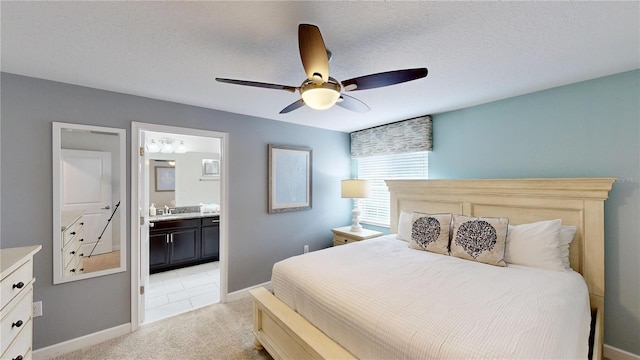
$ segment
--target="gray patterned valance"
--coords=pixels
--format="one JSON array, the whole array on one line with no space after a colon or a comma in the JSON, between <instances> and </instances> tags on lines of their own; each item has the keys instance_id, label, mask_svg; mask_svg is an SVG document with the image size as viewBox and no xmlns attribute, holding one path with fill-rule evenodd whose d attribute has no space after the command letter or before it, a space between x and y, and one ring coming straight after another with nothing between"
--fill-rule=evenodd
<instances>
[{"instance_id":1,"label":"gray patterned valance","mask_svg":"<svg viewBox=\"0 0 640 360\"><path fill-rule=\"evenodd\" d=\"M407 153L432 150L432 121L430 115L416 118L362 130L351 133L351 156L354 158L372 156Z\"/></svg>"}]
</instances>

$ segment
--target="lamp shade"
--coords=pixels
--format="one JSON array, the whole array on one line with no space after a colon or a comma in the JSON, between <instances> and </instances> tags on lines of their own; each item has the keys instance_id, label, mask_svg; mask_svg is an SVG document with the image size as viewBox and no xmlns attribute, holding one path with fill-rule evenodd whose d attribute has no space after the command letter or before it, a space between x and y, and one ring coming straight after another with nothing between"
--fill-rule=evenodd
<instances>
[{"instance_id":1,"label":"lamp shade","mask_svg":"<svg viewBox=\"0 0 640 360\"><path fill-rule=\"evenodd\" d=\"M370 196L370 185L368 180L348 179L350 180L342 180L341 185L341 198L366 198Z\"/></svg>"}]
</instances>

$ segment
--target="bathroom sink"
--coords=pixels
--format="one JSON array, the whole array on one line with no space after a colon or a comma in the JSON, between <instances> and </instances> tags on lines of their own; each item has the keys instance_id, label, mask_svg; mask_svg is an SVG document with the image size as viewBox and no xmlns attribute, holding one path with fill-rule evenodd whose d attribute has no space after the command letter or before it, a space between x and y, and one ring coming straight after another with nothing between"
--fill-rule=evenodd
<instances>
[{"instance_id":1,"label":"bathroom sink","mask_svg":"<svg viewBox=\"0 0 640 360\"><path fill-rule=\"evenodd\" d=\"M190 213L186 213L170 214L151 216L149 217L149 221L152 222L164 221L181 219L198 218L207 217L212 216L219 215L219 213L208 213L192 212Z\"/></svg>"}]
</instances>

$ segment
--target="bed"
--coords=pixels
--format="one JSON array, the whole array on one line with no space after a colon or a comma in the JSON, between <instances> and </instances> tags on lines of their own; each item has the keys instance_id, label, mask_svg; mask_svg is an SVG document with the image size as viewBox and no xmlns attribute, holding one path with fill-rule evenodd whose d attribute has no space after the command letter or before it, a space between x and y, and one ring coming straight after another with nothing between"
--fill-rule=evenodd
<instances>
[{"instance_id":1,"label":"bed","mask_svg":"<svg viewBox=\"0 0 640 360\"><path fill-rule=\"evenodd\" d=\"M257 347L264 347L275 359L338 359L371 358L502 357L506 354L516 354L520 357L586 357L584 339L591 337L592 359L602 358L604 287L604 204L615 178L575 178L568 179L402 180L386 181L391 197L391 234L398 232L398 217L404 212L463 214L473 216L509 218L509 225L526 224L544 220L561 219L563 225L576 226L576 232L569 249L570 270L563 274L559 284L553 283L558 276L526 281L530 268L521 266L500 267L477 263L453 257L408 249L407 244L390 236L325 250L292 258L276 264L272 281L276 295L263 288L254 289L254 333ZM474 270L465 269L460 271L490 278L501 272L512 279L499 281L509 285L490 290L514 304L533 304L535 311L521 316L487 296L447 286L452 283L470 281L469 275L432 280L446 297L438 299L432 291L416 295L423 286L411 279L412 270L407 273L404 264L431 257L440 263L434 269L444 269L448 266L475 266ZM470 325L449 316L450 308L444 308L449 299L461 300L461 318L469 317L477 305L465 310L465 297L478 299L489 308L504 311L504 318L513 320L512 327L491 327L492 318L475 320ZM536 298L535 281L557 290L552 302L571 301L561 307L568 317L561 317L540 304L545 302ZM378 284L407 284L406 288L394 287L392 291L374 291L374 280ZM356 285L344 275L360 271L362 285ZM302 289L304 283L327 282L324 288ZM535 346L521 342L525 337L549 352L533 353ZM425 311L410 305L420 298L433 300L424 304ZM335 281L319 281L315 274L327 272ZM510 299L510 289L518 287L520 282L528 285ZM280 272L294 274L293 284L281 279ZM430 327L423 328L408 321L414 316ZM447 321L458 324L452 333L446 333ZM379 259L391 253L400 263ZM327 307L333 298L338 304L330 312ZM545 322L555 325L546 333ZM332 324L335 319L343 320L341 325ZM443 329L444 335L438 339L438 329ZM476 311L482 316L493 311ZM377 260L379 265L366 267ZM414 279L424 278L419 273ZM483 321L490 323L484 329ZM513 353L513 346L520 348Z\"/></svg>"}]
</instances>

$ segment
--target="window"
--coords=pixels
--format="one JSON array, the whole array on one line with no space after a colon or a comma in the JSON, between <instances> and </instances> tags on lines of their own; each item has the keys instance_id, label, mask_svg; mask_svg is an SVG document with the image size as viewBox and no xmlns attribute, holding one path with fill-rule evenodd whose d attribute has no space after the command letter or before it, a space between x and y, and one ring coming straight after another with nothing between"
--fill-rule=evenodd
<instances>
[{"instance_id":1,"label":"window","mask_svg":"<svg viewBox=\"0 0 640 360\"><path fill-rule=\"evenodd\" d=\"M389 194L384 179L407 179L428 178L428 151L418 152L357 158L357 178L370 180L371 188L371 197L360 200L359 205L362 214L360 221L381 226L390 226Z\"/></svg>"}]
</instances>

